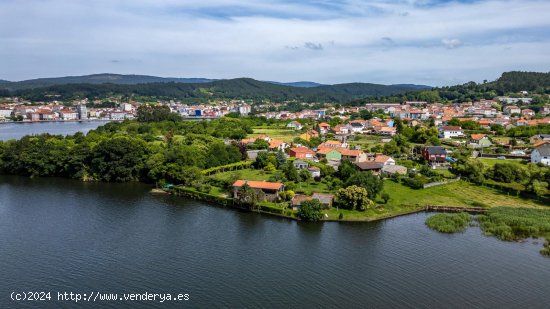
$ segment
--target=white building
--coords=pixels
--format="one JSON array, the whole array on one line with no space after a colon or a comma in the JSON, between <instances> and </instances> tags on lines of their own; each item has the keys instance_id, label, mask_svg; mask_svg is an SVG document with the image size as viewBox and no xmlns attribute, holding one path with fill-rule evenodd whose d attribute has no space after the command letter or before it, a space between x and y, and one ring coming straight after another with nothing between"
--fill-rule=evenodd
<instances>
[{"instance_id":1,"label":"white building","mask_svg":"<svg viewBox=\"0 0 550 309\"><path fill-rule=\"evenodd\" d=\"M531 154L531 162L536 163L541 163L545 165L550 166L550 146L549 142L539 146L534 149Z\"/></svg>"},{"instance_id":2,"label":"white building","mask_svg":"<svg viewBox=\"0 0 550 309\"><path fill-rule=\"evenodd\" d=\"M447 139L455 137L463 137L464 133L463 129L459 126L444 126L440 128L440 137Z\"/></svg>"}]
</instances>

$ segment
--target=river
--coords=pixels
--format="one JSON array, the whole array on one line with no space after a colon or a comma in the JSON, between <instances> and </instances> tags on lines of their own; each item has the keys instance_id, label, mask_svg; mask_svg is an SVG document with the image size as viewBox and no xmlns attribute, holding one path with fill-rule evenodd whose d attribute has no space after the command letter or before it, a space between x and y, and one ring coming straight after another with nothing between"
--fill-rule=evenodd
<instances>
[{"instance_id":1,"label":"river","mask_svg":"<svg viewBox=\"0 0 550 309\"><path fill-rule=\"evenodd\" d=\"M33 135L45 133L65 135L72 134L79 132L87 133L89 131L107 123L107 121L59 121L57 122L24 122L16 123L12 122L6 123L0 123L0 140L20 139L22 137L26 135Z\"/></svg>"},{"instance_id":2,"label":"river","mask_svg":"<svg viewBox=\"0 0 550 309\"><path fill-rule=\"evenodd\" d=\"M221 208L185 198L150 194L148 186L137 184L86 183L62 179L34 179L0 175L0 308L35 307L75 307L74 302L57 300L57 292L92 293L188 293L190 298L185 303L135 302L79 302L76 307L167 308L176 306L199 307L270 307L421 308L544 308L549 304L550 260L538 254L542 244L505 242L483 236L478 228L469 228L466 232L452 235L441 234L424 227L425 214L421 213L374 223L348 224L338 223L306 224L279 218ZM52 291L52 301L12 303L9 295L15 291Z\"/></svg>"}]
</instances>

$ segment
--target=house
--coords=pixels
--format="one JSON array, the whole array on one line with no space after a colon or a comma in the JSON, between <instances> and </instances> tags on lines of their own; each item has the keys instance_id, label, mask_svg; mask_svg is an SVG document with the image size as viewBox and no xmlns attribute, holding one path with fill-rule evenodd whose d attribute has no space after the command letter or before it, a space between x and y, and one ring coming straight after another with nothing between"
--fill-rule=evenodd
<instances>
[{"instance_id":1,"label":"house","mask_svg":"<svg viewBox=\"0 0 550 309\"><path fill-rule=\"evenodd\" d=\"M66 120L76 120L78 117L78 113L75 111L73 111L68 109L64 109L59 112L59 114L61 119Z\"/></svg>"},{"instance_id":2,"label":"house","mask_svg":"<svg viewBox=\"0 0 550 309\"><path fill-rule=\"evenodd\" d=\"M374 174L378 174L381 172L383 165L383 164L376 162L369 161L367 162L362 162L354 163L359 170L362 171L369 171L373 173Z\"/></svg>"},{"instance_id":3,"label":"house","mask_svg":"<svg viewBox=\"0 0 550 309\"><path fill-rule=\"evenodd\" d=\"M241 139L240 144L244 145L247 146L245 145L250 145L254 143L257 139L258 138L244 138L246 139Z\"/></svg>"},{"instance_id":4,"label":"house","mask_svg":"<svg viewBox=\"0 0 550 309\"><path fill-rule=\"evenodd\" d=\"M56 114L50 111L44 110L40 110L39 112L39 116L40 120L55 120L56 118Z\"/></svg>"},{"instance_id":5,"label":"house","mask_svg":"<svg viewBox=\"0 0 550 309\"><path fill-rule=\"evenodd\" d=\"M422 148L421 152L422 156L430 165L434 166L440 164L445 164L446 162L447 151L442 147L438 146L427 146Z\"/></svg>"},{"instance_id":6,"label":"house","mask_svg":"<svg viewBox=\"0 0 550 309\"><path fill-rule=\"evenodd\" d=\"M349 134L351 129L350 128L349 126L345 125L338 125L334 127L332 131L336 134L342 135Z\"/></svg>"},{"instance_id":7,"label":"house","mask_svg":"<svg viewBox=\"0 0 550 309\"><path fill-rule=\"evenodd\" d=\"M28 119L33 122L41 120L40 119L40 114L35 112L30 112L28 113L27 114L27 119Z\"/></svg>"},{"instance_id":8,"label":"house","mask_svg":"<svg viewBox=\"0 0 550 309\"><path fill-rule=\"evenodd\" d=\"M550 166L550 143L545 143L535 148L531 153L531 162L534 163L541 163L545 165Z\"/></svg>"},{"instance_id":9,"label":"house","mask_svg":"<svg viewBox=\"0 0 550 309\"><path fill-rule=\"evenodd\" d=\"M320 168L315 166L311 166L306 169L311 173L312 178L317 179L321 177L321 175Z\"/></svg>"},{"instance_id":10,"label":"house","mask_svg":"<svg viewBox=\"0 0 550 309\"><path fill-rule=\"evenodd\" d=\"M407 168L403 166L397 165L384 165L382 168L382 172L389 175L394 175L396 174L403 175L407 174Z\"/></svg>"},{"instance_id":11,"label":"house","mask_svg":"<svg viewBox=\"0 0 550 309\"><path fill-rule=\"evenodd\" d=\"M110 119L113 120L124 120L125 116L125 113L123 112L111 112L109 116Z\"/></svg>"},{"instance_id":12,"label":"house","mask_svg":"<svg viewBox=\"0 0 550 309\"><path fill-rule=\"evenodd\" d=\"M354 134L361 133L362 133L365 128L365 123L361 121L353 121L349 123L349 126L351 130L351 133L356 133Z\"/></svg>"},{"instance_id":13,"label":"house","mask_svg":"<svg viewBox=\"0 0 550 309\"><path fill-rule=\"evenodd\" d=\"M330 125L327 123L323 122L318 125L319 129L319 133L321 134L325 134L329 133L330 129Z\"/></svg>"},{"instance_id":14,"label":"house","mask_svg":"<svg viewBox=\"0 0 550 309\"><path fill-rule=\"evenodd\" d=\"M319 133L317 131L313 130L308 130L307 132L300 135L299 137L304 140L308 141L313 137L319 137Z\"/></svg>"},{"instance_id":15,"label":"house","mask_svg":"<svg viewBox=\"0 0 550 309\"><path fill-rule=\"evenodd\" d=\"M289 147L289 145L285 142L281 140L277 140L273 139L269 142L269 150L273 151L277 151L281 150L284 151L285 149Z\"/></svg>"},{"instance_id":16,"label":"house","mask_svg":"<svg viewBox=\"0 0 550 309\"><path fill-rule=\"evenodd\" d=\"M492 143L489 138L486 134L471 134L470 139L470 146L474 147L475 148L483 148L492 146Z\"/></svg>"},{"instance_id":17,"label":"house","mask_svg":"<svg viewBox=\"0 0 550 309\"><path fill-rule=\"evenodd\" d=\"M342 160L347 160L353 162L363 162L367 160L367 155L361 150L353 150L345 148L337 148L336 150L341 153L342 157Z\"/></svg>"},{"instance_id":18,"label":"house","mask_svg":"<svg viewBox=\"0 0 550 309\"><path fill-rule=\"evenodd\" d=\"M310 164L302 160L295 160L293 163L294 167L299 170L308 168Z\"/></svg>"},{"instance_id":19,"label":"house","mask_svg":"<svg viewBox=\"0 0 550 309\"><path fill-rule=\"evenodd\" d=\"M397 128L393 127L385 126L378 126L374 127L374 132L377 134L381 135L394 136L397 132Z\"/></svg>"},{"instance_id":20,"label":"house","mask_svg":"<svg viewBox=\"0 0 550 309\"><path fill-rule=\"evenodd\" d=\"M531 144L534 144L541 141L550 141L550 134L538 134L533 136L529 139Z\"/></svg>"},{"instance_id":21,"label":"house","mask_svg":"<svg viewBox=\"0 0 550 309\"><path fill-rule=\"evenodd\" d=\"M331 148L346 148L347 146L347 144L336 140L328 140L321 144L317 147L318 149Z\"/></svg>"},{"instance_id":22,"label":"house","mask_svg":"<svg viewBox=\"0 0 550 309\"><path fill-rule=\"evenodd\" d=\"M460 137L464 136L464 132L462 128L459 126L444 126L440 128L440 137L447 139L455 137Z\"/></svg>"},{"instance_id":23,"label":"house","mask_svg":"<svg viewBox=\"0 0 550 309\"><path fill-rule=\"evenodd\" d=\"M522 113L521 112L521 110L518 106L512 105L508 105L503 108L503 113L507 115L518 114Z\"/></svg>"},{"instance_id":24,"label":"house","mask_svg":"<svg viewBox=\"0 0 550 309\"><path fill-rule=\"evenodd\" d=\"M298 147L294 148L291 148L289 153L290 157L293 157L299 159L312 159L314 158L316 153L311 150L311 149L304 147Z\"/></svg>"},{"instance_id":25,"label":"house","mask_svg":"<svg viewBox=\"0 0 550 309\"><path fill-rule=\"evenodd\" d=\"M382 163L385 166L391 165L395 165L396 164L395 160L391 157L385 155L379 154L378 153L374 159L374 162Z\"/></svg>"},{"instance_id":26,"label":"house","mask_svg":"<svg viewBox=\"0 0 550 309\"><path fill-rule=\"evenodd\" d=\"M291 199L290 204L293 209L296 210L300 207L304 201L311 201L313 198L310 196L303 195L297 194Z\"/></svg>"},{"instance_id":27,"label":"house","mask_svg":"<svg viewBox=\"0 0 550 309\"><path fill-rule=\"evenodd\" d=\"M286 127L289 128L296 130L300 130L304 127L297 121L293 121L289 123L288 123Z\"/></svg>"},{"instance_id":28,"label":"house","mask_svg":"<svg viewBox=\"0 0 550 309\"><path fill-rule=\"evenodd\" d=\"M332 208L331 207L334 199L334 195L333 194L317 193L313 193L312 198L312 199L316 199L322 204L324 209Z\"/></svg>"},{"instance_id":29,"label":"house","mask_svg":"<svg viewBox=\"0 0 550 309\"><path fill-rule=\"evenodd\" d=\"M233 197L238 199L239 189L246 184L257 193L258 193L260 200L276 201L278 198L280 192L284 191L284 184L277 182L254 181L242 180L238 180L233 183Z\"/></svg>"},{"instance_id":30,"label":"house","mask_svg":"<svg viewBox=\"0 0 550 309\"><path fill-rule=\"evenodd\" d=\"M535 111L531 109L525 109L521 110L521 115L525 117L530 117L535 116Z\"/></svg>"},{"instance_id":31,"label":"house","mask_svg":"<svg viewBox=\"0 0 550 309\"><path fill-rule=\"evenodd\" d=\"M337 149L331 148L326 147L317 151L317 157L320 159L324 158L328 160L340 160L342 159L342 155Z\"/></svg>"}]
</instances>

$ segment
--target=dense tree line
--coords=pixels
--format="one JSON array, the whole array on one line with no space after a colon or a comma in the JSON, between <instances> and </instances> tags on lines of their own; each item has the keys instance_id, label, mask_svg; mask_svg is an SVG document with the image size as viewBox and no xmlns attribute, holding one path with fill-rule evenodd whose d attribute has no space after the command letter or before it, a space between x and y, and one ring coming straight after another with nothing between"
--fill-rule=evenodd
<instances>
[{"instance_id":1,"label":"dense tree line","mask_svg":"<svg viewBox=\"0 0 550 309\"><path fill-rule=\"evenodd\" d=\"M405 85L399 85L391 86L374 84L358 83L323 86L307 88L294 87L263 82L247 78L239 78L239 79L223 80L214 81L209 83L177 83L173 82L167 83L121 84L72 84L54 85L40 88L17 90L11 94L35 101L46 101L51 99L64 100L87 98L104 98L114 96L132 97L136 96L163 99L244 99L258 101L274 101L279 102L284 101L317 102L348 102L355 99L371 96L377 96L392 95L405 92L416 88Z\"/></svg>"},{"instance_id":2,"label":"dense tree line","mask_svg":"<svg viewBox=\"0 0 550 309\"><path fill-rule=\"evenodd\" d=\"M550 73L526 72L521 72L513 71L503 73L501 77L492 82L477 83L472 81L461 85L438 87L429 90L413 91L397 95L370 97L365 99L354 101L352 105L360 105L366 102L392 102L415 101L425 101L429 103L440 102L460 102L477 101L483 99L492 99L497 96L501 96L522 91L527 91L538 94L550 94ZM536 101L535 104L545 103Z\"/></svg>"},{"instance_id":3,"label":"dense tree line","mask_svg":"<svg viewBox=\"0 0 550 309\"><path fill-rule=\"evenodd\" d=\"M191 185L201 178L200 171L203 169L241 161L244 155L236 144L222 142L219 138L241 138L251 131L249 123L243 119L223 119L199 122L191 121L166 121L154 123L141 123L134 121L126 121L122 123L109 123L90 132L85 136L80 133L67 137L44 134L36 136L26 136L19 140L0 142L0 173L32 176L52 176L67 177L88 180L97 180L113 182L140 181L156 182L161 181L175 182Z\"/></svg>"}]
</instances>

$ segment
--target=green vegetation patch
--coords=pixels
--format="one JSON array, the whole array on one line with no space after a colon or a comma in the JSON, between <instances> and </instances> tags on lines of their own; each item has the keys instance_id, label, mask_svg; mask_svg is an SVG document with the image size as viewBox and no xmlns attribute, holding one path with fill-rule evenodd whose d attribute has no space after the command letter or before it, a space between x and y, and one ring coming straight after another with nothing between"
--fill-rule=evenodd
<instances>
[{"instance_id":1,"label":"green vegetation patch","mask_svg":"<svg viewBox=\"0 0 550 309\"><path fill-rule=\"evenodd\" d=\"M491 235L503 240L511 241L518 240L530 237L545 237L546 241L543 248L540 252L546 256L550 256L550 210L538 209L514 208L498 207L489 210L486 214L478 217L481 228L486 235Z\"/></svg>"},{"instance_id":2,"label":"green vegetation patch","mask_svg":"<svg viewBox=\"0 0 550 309\"><path fill-rule=\"evenodd\" d=\"M550 210L538 209L512 208L502 207L491 208L485 215L479 216L478 220L483 231L488 235L492 235L504 240L516 240L531 237L546 237L550 236Z\"/></svg>"},{"instance_id":3,"label":"green vegetation patch","mask_svg":"<svg viewBox=\"0 0 550 309\"><path fill-rule=\"evenodd\" d=\"M427 218L425 224L430 228L439 232L446 233L454 233L464 231L468 225L470 221L470 214L463 212L459 213L454 213L450 214L446 213L442 213L433 215Z\"/></svg>"}]
</instances>

